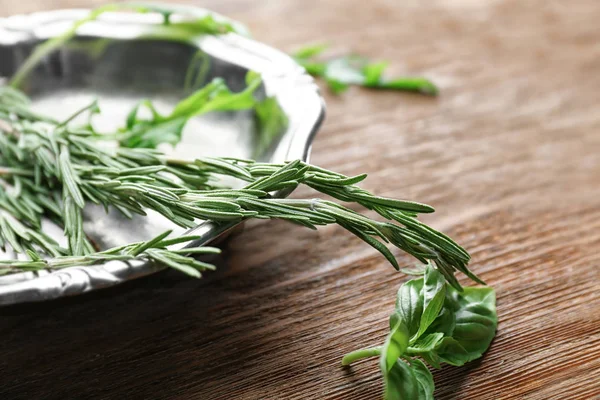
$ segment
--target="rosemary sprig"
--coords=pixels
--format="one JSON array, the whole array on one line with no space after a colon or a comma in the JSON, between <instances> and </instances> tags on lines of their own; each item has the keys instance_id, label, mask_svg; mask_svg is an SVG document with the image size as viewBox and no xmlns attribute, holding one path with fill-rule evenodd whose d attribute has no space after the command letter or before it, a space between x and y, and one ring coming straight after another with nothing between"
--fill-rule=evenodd
<instances>
[{"instance_id":1,"label":"rosemary sprig","mask_svg":"<svg viewBox=\"0 0 600 400\"><path fill-rule=\"evenodd\" d=\"M200 238L196 236L182 236L175 239L166 239L172 231L167 231L149 241L133 243L90 254L78 256L72 255L58 256L48 259L42 259L34 250L26 250L30 260L0 260L0 275L21 271L35 271L43 269L54 270L77 266L87 266L105 263L111 261L124 261L143 260L150 261L167 266L185 273L193 277L200 278L203 271L216 269L213 265L195 259L192 255L205 254L219 254L221 249L210 247L198 247L175 250L167 249L167 247L176 244L192 242Z\"/></svg>"},{"instance_id":2,"label":"rosemary sprig","mask_svg":"<svg viewBox=\"0 0 600 400\"><path fill-rule=\"evenodd\" d=\"M349 177L298 161L275 164L225 158L204 158L193 160L172 159L153 149L102 146L102 138L88 128L75 128L31 111L23 94L5 87L0 93L0 130L0 178L3 188L0 204L3 216L0 220L0 237L16 251L40 252L41 256L63 257L58 261L37 261L33 264L15 263L6 264L12 272L22 268L56 268L70 263L68 256L78 262L87 256L95 260L98 255L84 233L83 208L87 202L100 204L107 208L116 208L128 217L134 214L144 215L147 209L154 210L179 226L194 227L200 219L221 223L238 222L249 218L282 219L314 229L319 225L338 224L376 249L398 270L400 265L386 245L390 244L426 263L430 259L453 287L461 288L453 274L459 270L480 283L478 278L468 270L469 254L448 237L419 222L416 218L417 213L434 212L432 207L419 203L376 196L357 186L367 175ZM385 221L374 220L332 201L315 199L301 200L272 198L270 192L294 188L301 183L343 202L357 203L378 213ZM70 245L64 250L48 237L39 233L43 217L49 217L63 229ZM226 189L218 186L219 176L230 176L247 182L242 189ZM144 255L160 257L150 246ZM29 199L17 206L17 197ZM94 111L96 106L92 104L88 108ZM134 124L129 132L135 132Z\"/></svg>"}]
</instances>

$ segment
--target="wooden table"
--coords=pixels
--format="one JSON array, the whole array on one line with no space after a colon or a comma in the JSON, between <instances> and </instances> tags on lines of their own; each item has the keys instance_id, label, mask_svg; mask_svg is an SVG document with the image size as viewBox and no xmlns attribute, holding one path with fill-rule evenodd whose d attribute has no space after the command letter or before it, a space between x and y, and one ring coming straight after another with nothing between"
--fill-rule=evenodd
<instances>
[{"instance_id":1,"label":"wooden table","mask_svg":"<svg viewBox=\"0 0 600 400\"><path fill-rule=\"evenodd\" d=\"M600 5L596 0L558 1L539 0L333 1L311 0L207 0L197 3L248 23L256 38L288 51L310 41L328 41L340 52L351 51L391 61L391 72L428 75L442 88L439 98L353 89L338 98L327 94L328 118L315 143L312 162L347 174L370 173L364 187L386 196L408 198L432 204L439 211L423 220L451 235L473 254L472 269L497 289L500 324L496 340L481 361L463 368L448 367L434 373L437 399L600 399L600 70ZM381 399L382 384L376 361L365 361L347 370L340 367L341 356L350 350L383 342L397 287L407 278L392 269L381 256L338 227L327 227L316 233L282 222L249 223L243 233L230 240L218 272L199 282L168 272L90 295L48 303L0 309L0 399L66 398L225 399ZM82 0L26 1L0 0L1 15L59 7L79 7L102 3ZM309 190L298 190L293 196L312 196ZM414 261L398 253L401 263L408 265Z\"/></svg>"}]
</instances>

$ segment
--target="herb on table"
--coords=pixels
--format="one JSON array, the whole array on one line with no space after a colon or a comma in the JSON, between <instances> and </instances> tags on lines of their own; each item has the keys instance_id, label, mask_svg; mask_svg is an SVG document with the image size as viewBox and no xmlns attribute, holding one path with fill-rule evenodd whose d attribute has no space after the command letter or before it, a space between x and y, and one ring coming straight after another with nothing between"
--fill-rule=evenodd
<instances>
[{"instance_id":1,"label":"herb on table","mask_svg":"<svg viewBox=\"0 0 600 400\"><path fill-rule=\"evenodd\" d=\"M413 279L403 284L398 291L395 310L390 317L390 331L383 346L358 350L347 354L342 360L342 365L346 366L360 359L370 357L379 357L379 364L384 380L384 398L388 400L413 399L433 399L434 386L433 377L423 360L434 368L439 368L442 363L459 366L481 357L488 348L496 332L497 320L494 289L487 287L466 287L459 291L447 283L442 275L432 266L428 264L423 278Z\"/></svg>"},{"instance_id":2,"label":"herb on table","mask_svg":"<svg viewBox=\"0 0 600 400\"><path fill-rule=\"evenodd\" d=\"M308 73L314 76L323 78L334 93L338 94L345 91L352 85L364 86L369 88L408 91L431 95L435 95L439 92L437 88L429 79L418 77L410 78L406 77L389 79L382 75L388 66L388 62L372 62L364 57L353 55L324 60L318 58L328 47L324 45L311 45L298 50L294 55L295 60L306 69Z\"/></svg>"}]
</instances>

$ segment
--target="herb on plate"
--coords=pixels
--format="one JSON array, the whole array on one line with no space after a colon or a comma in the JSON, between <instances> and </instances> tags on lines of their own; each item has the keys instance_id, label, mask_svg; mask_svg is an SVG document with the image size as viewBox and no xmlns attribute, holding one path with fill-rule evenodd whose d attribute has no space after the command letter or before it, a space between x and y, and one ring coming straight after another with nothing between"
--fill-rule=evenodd
<instances>
[{"instance_id":1,"label":"herb on plate","mask_svg":"<svg viewBox=\"0 0 600 400\"><path fill-rule=\"evenodd\" d=\"M145 215L145 209L154 210L179 226L194 227L197 219L210 220L218 223L237 222L250 218L283 219L314 229L319 225L338 224L376 249L398 270L400 266L386 244L390 244L412 255L423 262L432 261L451 284L459 288L454 272L461 271L476 281L481 282L467 267L470 257L464 249L446 236L419 222L416 214L434 212L432 207L419 203L376 196L356 185L366 178L365 174L349 177L298 161L276 164L225 158L205 158L186 160L169 157L153 148L131 148L123 145L144 141L155 144L145 121L129 116L125 131L104 137L85 127L72 127L68 122L87 110L98 113L97 105L93 103L62 123L35 113L29 108L29 100L20 92L7 87L0 89L0 183L4 189L0 203L0 244L9 244L17 252L27 252L35 263L8 261L0 262L1 273L17 272L21 269L42 269L77 265L83 255L99 262L107 258L97 254L85 234L82 213L87 202L118 210L129 217L135 214ZM375 220L359 214L336 202L322 199L275 199L268 193L280 190L294 188L302 184L340 201L359 204L378 213L385 221ZM62 228L70 246L65 250L50 238L40 233L41 221L45 215ZM247 182L246 186L239 190L223 188L217 184L219 176L229 176ZM218 100L218 105L230 104L247 94L226 92ZM114 149L99 144L123 134L129 139ZM189 96L176 106L170 115L188 115ZM42 261L47 255L61 256L60 262ZM209 106L213 100L205 99Z\"/></svg>"}]
</instances>

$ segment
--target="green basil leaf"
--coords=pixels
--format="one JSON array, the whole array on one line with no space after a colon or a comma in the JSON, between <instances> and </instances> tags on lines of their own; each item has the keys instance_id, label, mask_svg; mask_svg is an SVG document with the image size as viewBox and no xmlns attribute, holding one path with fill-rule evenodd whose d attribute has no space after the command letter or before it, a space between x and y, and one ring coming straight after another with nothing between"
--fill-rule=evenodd
<instances>
[{"instance_id":1,"label":"green basil leaf","mask_svg":"<svg viewBox=\"0 0 600 400\"><path fill-rule=\"evenodd\" d=\"M309 59L317 56L327 49L328 45L322 43L320 44L308 45L301 48L293 53L293 57L299 59Z\"/></svg>"},{"instance_id":2,"label":"green basil leaf","mask_svg":"<svg viewBox=\"0 0 600 400\"><path fill-rule=\"evenodd\" d=\"M421 317L423 310L423 297L422 295L424 282L424 278L420 278L411 280L403 284L398 291L396 303L396 312L407 327L409 332L409 335L412 336L418 332Z\"/></svg>"},{"instance_id":3,"label":"green basil leaf","mask_svg":"<svg viewBox=\"0 0 600 400\"><path fill-rule=\"evenodd\" d=\"M406 326L396 313L390 317L390 322L394 324L389 333L384 344L381 349L380 366L381 364L382 371L389 371L398 358L405 353L408 346L409 334Z\"/></svg>"},{"instance_id":4,"label":"green basil leaf","mask_svg":"<svg viewBox=\"0 0 600 400\"><path fill-rule=\"evenodd\" d=\"M439 315L444 303L446 295L446 281L442 274L429 264L425 273L423 289L423 311L420 320L419 328L414 338L415 340L421 336L438 316Z\"/></svg>"},{"instance_id":5,"label":"green basil leaf","mask_svg":"<svg viewBox=\"0 0 600 400\"><path fill-rule=\"evenodd\" d=\"M456 301L451 297L452 295L451 291L447 288L443 306L439 314L436 318L427 329L425 333L443 333L444 336L451 336L454 330L455 324L455 309L457 308Z\"/></svg>"},{"instance_id":6,"label":"green basil leaf","mask_svg":"<svg viewBox=\"0 0 600 400\"><path fill-rule=\"evenodd\" d=\"M432 352L426 352L418 354L423 360L433 367L437 369L441 368L441 361L439 356L438 355L435 351L430 351Z\"/></svg>"},{"instance_id":7,"label":"green basil leaf","mask_svg":"<svg viewBox=\"0 0 600 400\"><path fill-rule=\"evenodd\" d=\"M435 350L440 344L444 337L443 333L436 333L428 334L419 338L416 342L410 345L407 349L406 354L413 356L418 356L424 359L429 364L434 367L439 369L441 360Z\"/></svg>"},{"instance_id":8,"label":"green basil leaf","mask_svg":"<svg viewBox=\"0 0 600 400\"><path fill-rule=\"evenodd\" d=\"M449 286L443 310L428 330L437 329L443 332L431 333L423 337L423 341L433 335L445 334L444 338L436 343L434 349L425 350L426 346L418 341L411 345L407 351L408 354L420 356L433 366L439 369L439 363L443 362L456 366L461 366L468 362L479 358L488 348L496 332L497 320L494 290L488 287L466 287L462 293ZM417 348L416 343L420 343L421 349Z\"/></svg>"},{"instance_id":9,"label":"green basil leaf","mask_svg":"<svg viewBox=\"0 0 600 400\"><path fill-rule=\"evenodd\" d=\"M384 400L413 400L420 399L419 394L419 383L412 368L405 362L399 359L394 361L390 369L386 371L382 367L382 371L384 380Z\"/></svg>"},{"instance_id":10,"label":"green basil leaf","mask_svg":"<svg viewBox=\"0 0 600 400\"><path fill-rule=\"evenodd\" d=\"M496 304L495 293L493 289L488 287L465 287L463 293L454 291L453 296L457 302L459 307L455 312L456 320L456 324L452 336L469 354L469 361L479 358L488 348L495 335L497 324Z\"/></svg>"},{"instance_id":11,"label":"green basil leaf","mask_svg":"<svg viewBox=\"0 0 600 400\"><path fill-rule=\"evenodd\" d=\"M451 337L445 337L438 344L434 352L434 358L438 358L440 362L444 362L451 365L456 366L463 366L466 362L471 361L469 353L464 348L457 340Z\"/></svg>"},{"instance_id":12,"label":"green basil leaf","mask_svg":"<svg viewBox=\"0 0 600 400\"><path fill-rule=\"evenodd\" d=\"M413 355L420 355L421 353L430 352L434 350L436 346L444 337L443 333L434 333L425 335L421 337L413 343L408 346L407 353Z\"/></svg>"},{"instance_id":13,"label":"green basil leaf","mask_svg":"<svg viewBox=\"0 0 600 400\"><path fill-rule=\"evenodd\" d=\"M421 360L417 359L411 359L410 362L410 367L417 381L418 385L417 387L418 391L418 400L434 400L433 394L435 387L432 375L428 368Z\"/></svg>"}]
</instances>

